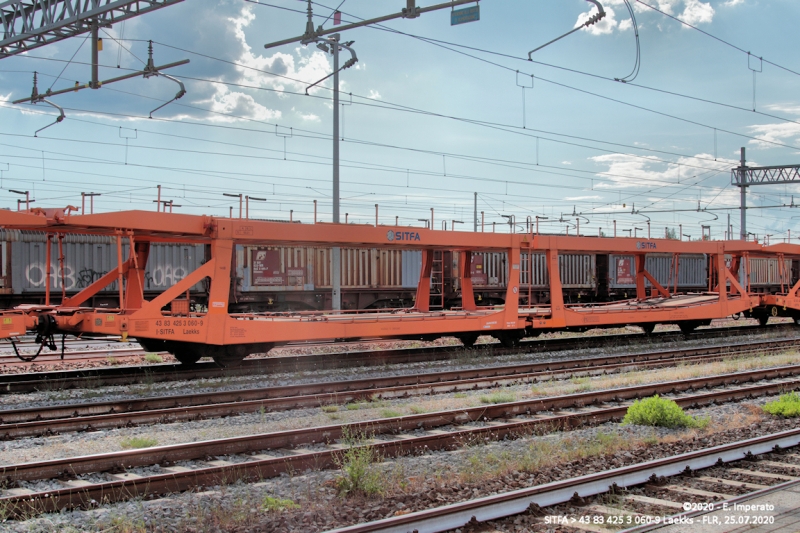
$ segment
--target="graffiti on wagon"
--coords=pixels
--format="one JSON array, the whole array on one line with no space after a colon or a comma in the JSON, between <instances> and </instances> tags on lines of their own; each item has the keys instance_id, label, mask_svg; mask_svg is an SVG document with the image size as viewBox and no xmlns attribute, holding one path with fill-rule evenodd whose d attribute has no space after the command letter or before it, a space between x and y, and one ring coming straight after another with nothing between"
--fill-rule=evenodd
<instances>
[{"instance_id":1,"label":"graffiti on wagon","mask_svg":"<svg viewBox=\"0 0 800 533\"><path fill-rule=\"evenodd\" d=\"M89 268L84 268L76 272L74 268L68 264L63 267L63 276L58 261L51 263L51 289L61 289L63 280L63 284L66 290L79 290L87 287L107 273ZM145 289L164 287L168 287L182 280L188 273L186 268L180 266L166 265L160 265L153 270L145 272ZM30 287L37 288L44 288L47 276L46 263L35 262L28 265L24 270L25 280Z\"/></svg>"}]
</instances>

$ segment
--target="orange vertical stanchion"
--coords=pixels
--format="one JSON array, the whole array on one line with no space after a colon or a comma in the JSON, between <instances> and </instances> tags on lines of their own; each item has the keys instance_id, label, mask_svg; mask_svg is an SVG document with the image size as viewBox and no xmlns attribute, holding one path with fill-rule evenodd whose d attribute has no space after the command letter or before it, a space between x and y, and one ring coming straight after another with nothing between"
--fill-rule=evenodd
<instances>
[{"instance_id":1,"label":"orange vertical stanchion","mask_svg":"<svg viewBox=\"0 0 800 533\"><path fill-rule=\"evenodd\" d=\"M64 235L59 233L58 238L59 261L59 265L61 280L61 290L62 288L61 302L63 303L66 298L65 271L65 259L63 249L63 243Z\"/></svg>"},{"instance_id":2,"label":"orange vertical stanchion","mask_svg":"<svg viewBox=\"0 0 800 533\"><path fill-rule=\"evenodd\" d=\"M50 305L50 297L51 275L51 260L52 234L47 233L46 240L46 265L45 272L46 270L45 283L45 305L48 306Z\"/></svg>"},{"instance_id":3,"label":"orange vertical stanchion","mask_svg":"<svg viewBox=\"0 0 800 533\"><path fill-rule=\"evenodd\" d=\"M644 277L645 265L645 256L642 254L636 254L635 257L636 281L637 300L642 300L646 299L645 276Z\"/></svg>"},{"instance_id":4,"label":"orange vertical stanchion","mask_svg":"<svg viewBox=\"0 0 800 533\"><path fill-rule=\"evenodd\" d=\"M472 311L478 309L475 302L471 275L472 253L471 251L460 251L459 261L461 262L460 275L460 280L462 296L462 309Z\"/></svg>"},{"instance_id":5,"label":"orange vertical stanchion","mask_svg":"<svg viewBox=\"0 0 800 533\"><path fill-rule=\"evenodd\" d=\"M564 306L563 290L560 275L560 268L558 259L559 253L558 249L547 248L545 254L547 265L547 271L549 276L549 280L552 326L558 327L566 324L566 316Z\"/></svg>"},{"instance_id":6,"label":"orange vertical stanchion","mask_svg":"<svg viewBox=\"0 0 800 533\"><path fill-rule=\"evenodd\" d=\"M123 274L122 251L122 237L118 231L117 236L117 259L118 263L117 270L118 274L119 292L119 305L120 309L124 309L124 297Z\"/></svg>"},{"instance_id":7,"label":"orange vertical stanchion","mask_svg":"<svg viewBox=\"0 0 800 533\"><path fill-rule=\"evenodd\" d=\"M416 295L416 302L415 307L417 310L427 312L430 308L430 291L431 277L433 262L433 249L427 249L422 251L422 265Z\"/></svg>"}]
</instances>

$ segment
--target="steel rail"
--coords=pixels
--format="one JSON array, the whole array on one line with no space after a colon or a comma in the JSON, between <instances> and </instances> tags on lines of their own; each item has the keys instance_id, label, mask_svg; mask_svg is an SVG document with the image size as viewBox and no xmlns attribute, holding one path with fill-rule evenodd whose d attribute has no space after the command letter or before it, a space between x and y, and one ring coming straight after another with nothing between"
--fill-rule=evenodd
<instances>
[{"instance_id":1,"label":"steel rail","mask_svg":"<svg viewBox=\"0 0 800 533\"><path fill-rule=\"evenodd\" d=\"M459 528L473 520L484 522L523 513L534 503L542 508L570 501L575 493L584 498L607 492L612 486L629 487L645 483L652 478L669 477L684 473L687 469L694 471L710 467L720 462L728 463L744 459L750 456L772 452L777 448L783 449L797 446L800 442L800 429L795 429L723 445L601 472L517 490L380 520L331 530L326 533L406 533L410 531L421 533L435 533Z\"/></svg>"},{"instance_id":2,"label":"steel rail","mask_svg":"<svg viewBox=\"0 0 800 533\"><path fill-rule=\"evenodd\" d=\"M529 382L585 374L600 374L633 367L649 368L680 363L701 363L709 360L769 351L779 351L800 344L800 339L788 341L775 341L725 346L706 347L675 351L652 352L613 358L608 357L474 369L382 378L370 378L352 381L319 383L211 393L68 405L0 411L0 440L50 435L62 432L94 430L135 425L193 420L204 418L235 416L240 414L314 407L374 398L383 399L487 388L514 382Z\"/></svg>"},{"instance_id":3,"label":"steel rail","mask_svg":"<svg viewBox=\"0 0 800 533\"><path fill-rule=\"evenodd\" d=\"M190 366L168 363L134 367L97 368L65 371L17 374L7 374L0 376L0 393L20 393L37 391L44 388L48 390L73 388L93 385L96 381L108 385L121 384L128 385L145 381L150 382L174 381L187 379L244 376L281 371L317 370L355 366L374 366L450 359L463 356L465 352L462 346L422 348L400 348L387 350L273 357L245 360L241 367L221 368L214 363L200 363ZM525 340L518 347L504 348L498 343L476 345L472 352L483 350L490 355L500 355L609 346L619 346L623 343L634 345L650 341L663 342L685 338L683 334L676 332L660 332L649 337L639 334L626 334L571 338ZM756 332L770 332L793 331L797 328L792 324L779 324L765 327L755 326L725 327L696 331L691 338L707 338L743 336Z\"/></svg>"},{"instance_id":4,"label":"steel rail","mask_svg":"<svg viewBox=\"0 0 800 533\"><path fill-rule=\"evenodd\" d=\"M145 350L138 348L113 348L113 349L79 350L66 352L63 360L59 352L47 353L40 354L36 359L34 364L38 365L54 363L72 363L106 358L112 356L116 357L141 356L145 354ZM17 366L26 365L30 366L30 363L19 359L14 355L0 354L0 365L7 366ZM157 352L155 353L162 354L167 352Z\"/></svg>"},{"instance_id":5,"label":"steel rail","mask_svg":"<svg viewBox=\"0 0 800 533\"><path fill-rule=\"evenodd\" d=\"M789 373L800 373L799 366L756 373L749 372L622 389L500 404L483 407L280 432L225 439L11 465L0 468L0 477L9 487L20 481L48 479L66 479L92 472L122 472L138 466L167 465L180 461L203 459L215 456L278 450L284 456L258 455L243 463L216 462L214 466L194 470L165 468L168 473L144 477L128 474L121 480L80 487L70 487L32 494L0 497L0 505L12 513L54 511L62 508L90 505L92 501L114 501L136 497L162 494L241 480L257 480L287 472L332 467L342 445L327 446L319 452L298 447L331 443L345 434L373 436L369 445L385 456L394 456L421 449L454 449L468 442L519 437L539 428L555 429L575 427L622 419L628 406L588 409L582 406L603 401L618 401L678 390L692 390L706 386L722 386L758 378L777 378ZM674 398L680 406L694 406L777 393L789 388L800 387L800 379L743 387ZM577 406L581 411L517 418L522 415ZM422 434L398 436L399 432L428 430ZM430 431L444 426L455 426L453 431ZM464 426L460 424L481 421L482 426ZM377 434L392 440L376 440Z\"/></svg>"}]
</instances>

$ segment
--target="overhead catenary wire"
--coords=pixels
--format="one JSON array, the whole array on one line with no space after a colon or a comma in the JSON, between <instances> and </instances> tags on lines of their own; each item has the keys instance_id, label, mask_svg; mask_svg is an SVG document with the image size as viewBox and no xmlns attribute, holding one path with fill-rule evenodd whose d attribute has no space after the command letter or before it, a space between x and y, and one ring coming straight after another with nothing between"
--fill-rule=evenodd
<instances>
[{"instance_id":1,"label":"overhead catenary wire","mask_svg":"<svg viewBox=\"0 0 800 533\"><path fill-rule=\"evenodd\" d=\"M723 44L749 56L754 55L750 52L734 44L697 27L677 17L663 11L658 8L647 3L641 0L635 0L640 4L669 18L678 22L683 25L701 33ZM787 72L800 76L800 72L798 72L768 60L760 56L756 56L762 61Z\"/></svg>"},{"instance_id":2,"label":"overhead catenary wire","mask_svg":"<svg viewBox=\"0 0 800 533\"><path fill-rule=\"evenodd\" d=\"M595 142L621 146L636 150L667 153L667 152L629 145L579 137L543 130L528 128L522 128L512 125L452 116L393 103L361 95L353 94L354 97L359 98L368 102L352 102L362 105L386 109L397 110L454 120L490 128L503 128L518 135L535 136L528 134L524 131L537 132L565 137L589 140ZM722 132L767 144L796 150L800 150L799 147L759 137L744 134L713 126L630 103L558 82L537 76L541 81L624 105L709 129ZM298 83L306 83L305 81L278 74L239 63L235 61L226 60L159 42L152 41L157 44L210 59L267 74ZM175 76L181 79L185 79L261 90L321 98L325 98L301 93L254 86L249 86L216 80L210 80L185 76ZM510 71L517 71L506 66L437 44L441 47L477 60L491 64ZM430 41L436 44L434 40L421 37L414 37L424 41ZM410 35L396 30L385 28L390 31L404 35ZM799 122L777 117L788 122ZM29 58L36 58L33 56L21 56ZM327 86L319 86L329 90ZM693 157L685 154L681 154L687 157Z\"/></svg>"},{"instance_id":3,"label":"overhead catenary wire","mask_svg":"<svg viewBox=\"0 0 800 533\"><path fill-rule=\"evenodd\" d=\"M85 43L89 36L87 34L76 49L69 61L66 63L60 72L55 78L51 84L48 90L49 91L61 77L64 73L67 68L71 65L73 60Z\"/></svg>"},{"instance_id":4,"label":"overhead catenary wire","mask_svg":"<svg viewBox=\"0 0 800 533\"><path fill-rule=\"evenodd\" d=\"M631 20L635 38L635 62L631 73L623 77L614 79L617 81L628 83L634 80L638 75L641 64L641 53L639 33L638 26L633 8L630 3L630 0L624 0L624 3L629 13Z\"/></svg>"},{"instance_id":5,"label":"overhead catenary wire","mask_svg":"<svg viewBox=\"0 0 800 533\"><path fill-rule=\"evenodd\" d=\"M609 178L620 178L638 180L638 177L612 173L561 167L549 165L516 162L515 164L524 166L515 166L506 161L504 166L537 173L564 176L593 181L604 181L597 175ZM467 176L451 173L450 177L461 179L468 179L488 182L507 183L530 186L559 188L563 185L522 182L515 180L488 178L484 176ZM138 148L162 151L169 151L195 153L224 156L253 158L258 156L245 156L215 152L181 149L174 149L162 146L150 147L138 145ZM496 160L486 161L480 158L451 153L413 149L416 151L459 159L496 165L500 163ZM78 139L49 137L49 139L58 140L63 142L96 144L108 146L124 146L120 143L97 141L90 141ZM385 170L392 171L396 173L406 173L410 169L383 165L378 165ZM360 168L355 165L369 165L369 168L376 168L373 164L348 160L344 161L356 164L347 166L354 168ZM438 172L415 169L414 173L418 175L438 175ZM668 186L674 184L670 182L651 178L648 183L662 183ZM728 167L703 170L716 172L727 171ZM276 153L282 151L256 147L255 149ZM590 174L592 178L574 175L575 172ZM398 149L408 149L392 145L381 145L377 145ZM26 137L23 135L2 133L2 135ZM294 155L302 155L308 157L315 157L308 154L292 153ZM567 170L571 173L554 172L552 170ZM265 159L282 160L281 156ZM607 179L609 183L613 184L613 180ZM240 143L237 147L246 147ZM175 136L177 137L190 138L185 136ZM140 129L143 133L148 130ZM85 122L93 122L81 119ZM220 143L230 145L232 143Z\"/></svg>"}]
</instances>

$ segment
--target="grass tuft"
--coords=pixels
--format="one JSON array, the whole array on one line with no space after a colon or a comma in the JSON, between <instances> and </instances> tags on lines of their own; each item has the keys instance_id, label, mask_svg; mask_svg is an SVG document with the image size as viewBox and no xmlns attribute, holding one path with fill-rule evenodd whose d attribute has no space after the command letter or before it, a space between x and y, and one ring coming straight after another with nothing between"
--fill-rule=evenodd
<instances>
[{"instance_id":1,"label":"grass tuft","mask_svg":"<svg viewBox=\"0 0 800 533\"><path fill-rule=\"evenodd\" d=\"M267 512L277 512L289 509L298 509L300 506L291 499L286 499L276 498L269 496L265 496L262 505L262 509Z\"/></svg>"},{"instance_id":2,"label":"grass tuft","mask_svg":"<svg viewBox=\"0 0 800 533\"><path fill-rule=\"evenodd\" d=\"M496 392L489 395L483 395L479 398L482 403L487 404L494 404L507 403L515 401L516 397L513 393L507 392Z\"/></svg>"},{"instance_id":3,"label":"grass tuft","mask_svg":"<svg viewBox=\"0 0 800 533\"><path fill-rule=\"evenodd\" d=\"M777 416L788 417L795 417L800 416L800 395L794 391L787 394L781 395L779 399L769 402L763 406L764 412Z\"/></svg>"},{"instance_id":4,"label":"grass tuft","mask_svg":"<svg viewBox=\"0 0 800 533\"><path fill-rule=\"evenodd\" d=\"M145 356L145 361L149 363L163 363L163 359L160 355L153 353L147 353Z\"/></svg>"},{"instance_id":5,"label":"grass tuft","mask_svg":"<svg viewBox=\"0 0 800 533\"><path fill-rule=\"evenodd\" d=\"M380 416L383 418L392 418L404 416L401 412L391 409L382 409L380 412Z\"/></svg>"},{"instance_id":6,"label":"grass tuft","mask_svg":"<svg viewBox=\"0 0 800 533\"><path fill-rule=\"evenodd\" d=\"M152 447L157 445L157 439L150 437L128 437L130 438L125 438L120 441L120 444L123 449L136 449Z\"/></svg>"},{"instance_id":7,"label":"grass tuft","mask_svg":"<svg viewBox=\"0 0 800 533\"><path fill-rule=\"evenodd\" d=\"M684 413L683 409L672 400L661 398L656 395L651 397L636 401L629 407L623 420L623 424L664 427L669 428L683 427L694 428L702 428L708 425L708 419L698 419Z\"/></svg>"}]
</instances>

